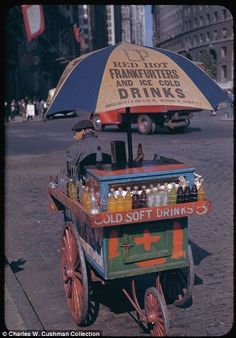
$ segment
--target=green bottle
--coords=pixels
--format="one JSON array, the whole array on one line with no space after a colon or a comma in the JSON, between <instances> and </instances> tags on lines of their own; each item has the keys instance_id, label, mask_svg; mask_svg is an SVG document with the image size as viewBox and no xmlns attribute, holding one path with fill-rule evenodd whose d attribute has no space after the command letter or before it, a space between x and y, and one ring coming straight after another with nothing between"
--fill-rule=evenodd
<instances>
[{"instance_id":1,"label":"green bottle","mask_svg":"<svg viewBox=\"0 0 236 338\"><path fill-rule=\"evenodd\" d=\"M176 200L177 196L176 192L175 183L172 183L172 187L170 191L169 190L168 199L168 204L171 205L176 204Z\"/></svg>"}]
</instances>

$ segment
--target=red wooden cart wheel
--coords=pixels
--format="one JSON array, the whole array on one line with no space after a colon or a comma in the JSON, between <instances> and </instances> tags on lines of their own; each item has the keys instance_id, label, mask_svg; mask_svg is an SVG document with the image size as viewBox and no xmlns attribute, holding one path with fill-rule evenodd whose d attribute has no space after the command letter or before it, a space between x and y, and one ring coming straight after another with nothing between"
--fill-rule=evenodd
<instances>
[{"instance_id":1,"label":"red wooden cart wheel","mask_svg":"<svg viewBox=\"0 0 236 338\"><path fill-rule=\"evenodd\" d=\"M169 325L169 320L168 313L165 301L158 290L153 287L151 287L146 290L145 294L144 301L145 314L147 318L148 327L152 336L164 336L168 335Z\"/></svg>"},{"instance_id":2,"label":"red wooden cart wheel","mask_svg":"<svg viewBox=\"0 0 236 338\"><path fill-rule=\"evenodd\" d=\"M192 252L191 247L192 246L188 245L188 256L187 254L188 267L184 268L171 270L167 271L160 272L160 279L165 298L167 303L172 303L177 306L182 306L186 305L187 301L191 300L192 296L192 291L194 283L194 266Z\"/></svg>"},{"instance_id":3,"label":"red wooden cart wheel","mask_svg":"<svg viewBox=\"0 0 236 338\"><path fill-rule=\"evenodd\" d=\"M65 293L68 304L73 318L78 325L82 324L86 317L88 309L88 284L86 267L84 255L83 250L81 246L79 237L76 229L73 224L66 224L64 230L62 238L61 255L61 259L62 271Z\"/></svg>"}]
</instances>

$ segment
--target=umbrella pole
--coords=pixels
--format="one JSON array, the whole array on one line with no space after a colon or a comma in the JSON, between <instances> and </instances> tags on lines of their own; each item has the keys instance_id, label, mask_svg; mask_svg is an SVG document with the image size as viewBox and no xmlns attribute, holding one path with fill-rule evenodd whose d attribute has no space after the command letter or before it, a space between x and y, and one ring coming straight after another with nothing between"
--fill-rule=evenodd
<instances>
[{"instance_id":1,"label":"umbrella pole","mask_svg":"<svg viewBox=\"0 0 236 338\"><path fill-rule=\"evenodd\" d=\"M128 149L128 159L129 165L133 165L133 157L132 140L131 124L131 120L130 107L126 107L126 111L127 121L127 133Z\"/></svg>"}]
</instances>

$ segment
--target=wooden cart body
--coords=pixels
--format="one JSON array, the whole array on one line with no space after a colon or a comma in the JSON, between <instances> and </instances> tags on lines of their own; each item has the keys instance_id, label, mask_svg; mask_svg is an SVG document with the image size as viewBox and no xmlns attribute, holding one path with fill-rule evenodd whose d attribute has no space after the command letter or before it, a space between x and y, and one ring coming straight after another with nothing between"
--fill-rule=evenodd
<instances>
[{"instance_id":1,"label":"wooden cart body","mask_svg":"<svg viewBox=\"0 0 236 338\"><path fill-rule=\"evenodd\" d=\"M108 280L185 267L188 265L187 259L188 239L188 217L195 214L202 215L208 212L211 206L210 201L192 202L157 207L143 208L120 212L103 212L93 215L78 202L70 199L57 188L49 188L50 208L64 211L65 221L75 223L86 258L89 263L102 279ZM178 182L178 176L184 176L192 186L194 177L194 169L172 159L171 161L163 161L159 164L150 161L131 168L127 166L123 167L106 164L100 167L92 166L86 168L86 178L90 185L97 189L100 195L107 193L111 187L125 187L138 185L140 190L142 185L146 185L169 182Z\"/></svg>"}]
</instances>

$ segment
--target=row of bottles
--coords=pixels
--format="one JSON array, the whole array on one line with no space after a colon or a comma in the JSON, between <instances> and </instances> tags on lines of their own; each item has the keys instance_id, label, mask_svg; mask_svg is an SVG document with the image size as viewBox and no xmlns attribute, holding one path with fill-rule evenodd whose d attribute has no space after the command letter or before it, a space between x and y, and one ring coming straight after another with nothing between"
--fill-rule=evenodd
<instances>
[{"instance_id":1,"label":"row of bottles","mask_svg":"<svg viewBox=\"0 0 236 338\"><path fill-rule=\"evenodd\" d=\"M140 193L138 189L138 186L134 186L132 193L130 187L126 187L126 193L120 186L117 191L115 192L114 188L110 188L110 190L107 201L107 207L104 211L115 212L147 207L153 207L165 205L171 205L181 203L185 203L193 201L205 201L205 189L202 182L198 189L196 184L194 183L191 190L188 181L187 184L184 188L181 184L171 183L171 187L166 182L163 187L159 184L155 187L151 184L148 190L144 184Z\"/></svg>"},{"instance_id":2,"label":"row of bottles","mask_svg":"<svg viewBox=\"0 0 236 338\"><path fill-rule=\"evenodd\" d=\"M107 211L112 212L129 211L127 210L149 207L153 207L178 204L181 203L200 201L205 201L205 189L203 183L203 179L194 179L194 183L191 188L188 181L183 181L180 179L178 184L174 182L170 183L165 183L162 185L159 183L155 186L151 184L147 189L145 185L142 185L140 192L138 186L134 186L132 192L130 186L126 187L125 192L121 186L115 192L115 188L110 188L108 195L104 190L101 195L95 194L94 189L87 186L85 181L81 179L79 181L71 178L67 180L67 192L68 197L75 201L78 201L93 214ZM51 178L50 186L58 185Z\"/></svg>"}]
</instances>

